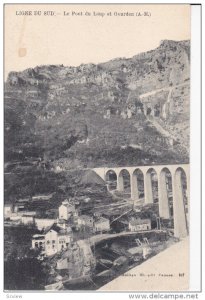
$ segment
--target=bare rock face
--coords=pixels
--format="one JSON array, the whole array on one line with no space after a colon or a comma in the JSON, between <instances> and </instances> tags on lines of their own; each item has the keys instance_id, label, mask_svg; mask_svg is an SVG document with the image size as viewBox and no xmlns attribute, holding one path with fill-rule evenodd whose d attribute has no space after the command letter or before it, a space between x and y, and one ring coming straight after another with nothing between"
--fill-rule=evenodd
<instances>
[{"instance_id":1,"label":"bare rock face","mask_svg":"<svg viewBox=\"0 0 205 300\"><path fill-rule=\"evenodd\" d=\"M190 41L163 40L156 49L140 54L128 59L124 58L119 58L100 64L83 64L77 67L58 65L39 66L19 72L11 72L8 76L5 86L5 131L6 161L47 156L51 161L63 158L75 159L83 164L92 166L101 165L109 161L116 164L132 164L148 162L160 162L164 161L172 163L179 161L188 162L189 136ZM132 144L139 146L133 148Z\"/></svg>"}]
</instances>

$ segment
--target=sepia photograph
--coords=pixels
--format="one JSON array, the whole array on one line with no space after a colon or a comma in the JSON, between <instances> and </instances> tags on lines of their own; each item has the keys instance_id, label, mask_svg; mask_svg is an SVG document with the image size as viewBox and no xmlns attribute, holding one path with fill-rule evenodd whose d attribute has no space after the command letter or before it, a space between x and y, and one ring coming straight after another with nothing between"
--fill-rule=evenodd
<instances>
[{"instance_id":1,"label":"sepia photograph","mask_svg":"<svg viewBox=\"0 0 205 300\"><path fill-rule=\"evenodd\" d=\"M187 4L174 5L106 4L4 4L4 291L114 291L189 291L190 287L190 205L190 76L191 26L191 6Z\"/></svg>"}]
</instances>

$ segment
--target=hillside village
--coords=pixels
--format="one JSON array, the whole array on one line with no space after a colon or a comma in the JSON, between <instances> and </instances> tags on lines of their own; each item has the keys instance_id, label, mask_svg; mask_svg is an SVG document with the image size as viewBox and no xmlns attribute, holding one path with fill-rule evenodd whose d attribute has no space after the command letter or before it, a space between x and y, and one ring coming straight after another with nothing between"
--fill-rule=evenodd
<instances>
[{"instance_id":1,"label":"hillside village","mask_svg":"<svg viewBox=\"0 0 205 300\"><path fill-rule=\"evenodd\" d=\"M67 285L74 287L80 283L89 283L93 277L100 286L104 283L117 276L129 266L133 266L142 262L178 240L173 240L172 235L168 235L167 229L168 223L159 223L158 209L157 204L135 207L132 202L125 201L126 192L118 196L117 191L115 197L113 193L106 205L106 199L88 207L83 207L83 203L89 203L92 199L83 197L66 199L58 206L56 217L50 218L40 218L36 210L30 212L23 199L18 201L14 204L6 204L4 209L5 225L5 229L14 228L21 230L31 230L30 239L26 247L24 239L22 244L18 245L15 256L12 252L11 246L6 240L7 253L6 262L9 263L16 260L23 263L27 258L42 262L47 271L44 275L44 288L48 290L65 289ZM52 198L52 194L47 196L43 195L33 197L29 202L36 202L42 201L47 202ZM100 246L104 239L109 242L109 237L113 237L120 238L122 234L123 240L114 240L109 249L103 243L103 252L101 253L102 247ZM128 235L128 239L136 237L134 241L129 241L126 247L121 243L124 239L123 235ZM97 174L95 178L90 178L90 182L94 180L95 184L99 179ZM82 180L85 182L85 176Z\"/></svg>"}]
</instances>

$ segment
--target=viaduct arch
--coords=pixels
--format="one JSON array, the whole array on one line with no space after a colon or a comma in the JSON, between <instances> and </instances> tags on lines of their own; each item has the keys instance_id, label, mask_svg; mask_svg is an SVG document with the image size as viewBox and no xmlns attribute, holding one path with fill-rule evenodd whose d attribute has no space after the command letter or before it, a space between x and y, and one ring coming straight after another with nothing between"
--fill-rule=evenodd
<instances>
[{"instance_id":1,"label":"viaduct arch","mask_svg":"<svg viewBox=\"0 0 205 300\"><path fill-rule=\"evenodd\" d=\"M108 167L94 168L93 170L102 178L106 181L108 180L108 173L116 174L116 189L119 191L123 191L125 187L125 183L122 175L125 171L129 173L130 183L130 197L136 204L140 199L140 192L139 185L143 186L144 202L145 204L154 203L156 196L159 204L159 214L161 218L169 219L171 214L170 213L169 196L172 196L173 202L174 233L175 236L181 238L187 236L189 223L189 164L178 164L176 165L157 165L147 166L125 167Z\"/></svg>"}]
</instances>

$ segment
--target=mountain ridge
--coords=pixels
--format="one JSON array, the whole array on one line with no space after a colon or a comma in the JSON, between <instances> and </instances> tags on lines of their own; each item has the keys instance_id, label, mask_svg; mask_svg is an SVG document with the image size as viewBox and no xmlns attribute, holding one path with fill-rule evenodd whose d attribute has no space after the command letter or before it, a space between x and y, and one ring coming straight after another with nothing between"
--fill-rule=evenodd
<instances>
[{"instance_id":1,"label":"mountain ridge","mask_svg":"<svg viewBox=\"0 0 205 300\"><path fill-rule=\"evenodd\" d=\"M144 53L140 53L130 58L119 58L97 64L82 64L77 67L54 65L38 66L34 68L29 68L21 72L10 72L5 85L5 145L6 153L5 158L6 162L30 160L47 160L52 169L66 164L68 169L74 167L93 167L112 163L116 165L150 163L163 161L168 163L185 162L189 161L189 128L190 42L163 40L157 48Z\"/></svg>"}]
</instances>

